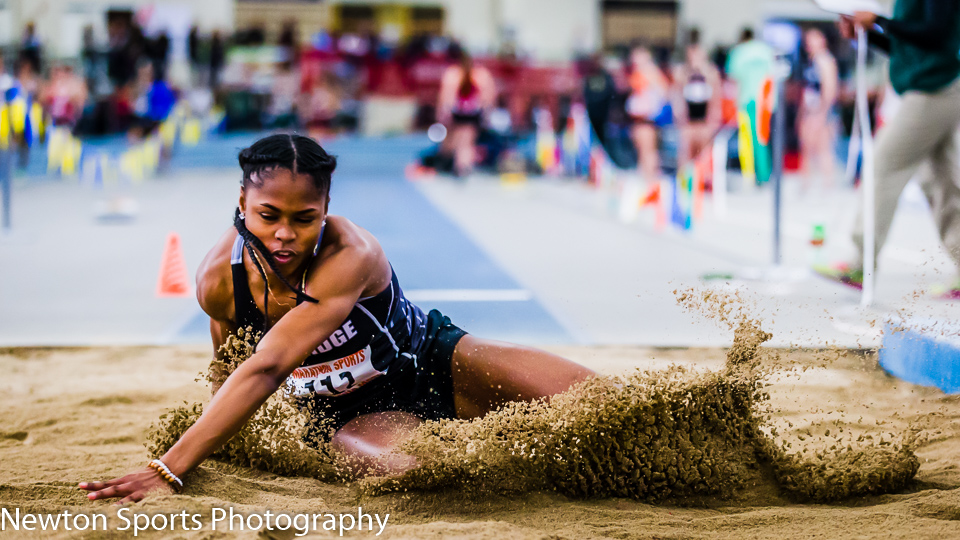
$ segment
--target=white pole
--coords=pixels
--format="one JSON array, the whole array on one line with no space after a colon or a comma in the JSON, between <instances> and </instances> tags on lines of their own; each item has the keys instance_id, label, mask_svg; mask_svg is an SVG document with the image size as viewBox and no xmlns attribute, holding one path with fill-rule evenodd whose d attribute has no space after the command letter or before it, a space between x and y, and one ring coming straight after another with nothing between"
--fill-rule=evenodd
<instances>
[{"instance_id":1,"label":"white pole","mask_svg":"<svg viewBox=\"0 0 960 540\"><path fill-rule=\"evenodd\" d=\"M855 104L848 148L848 157L846 165L845 178L848 185L853 185L856 179L857 165L861 148L860 141L860 135L859 114L857 110L857 106Z\"/></svg>"},{"instance_id":2,"label":"white pole","mask_svg":"<svg viewBox=\"0 0 960 540\"><path fill-rule=\"evenodd\" d=\"M713 138L712 153L713 168L712 189L715 215L722 220L726 218L727 214L727 167L728 145L731 134L728 130L724 128Z\"/></svg>"},{"instance_id":3,"label":"white pole","mask_svg":"<svg viewBox=\"0 0 960 540\"><path fill-rule=\"evenodd\" d=\"M869 106L867 98L866 77L867 34L863 28L858 26L857 31L858 44L856 82L856 102L861 134L862 156L862 186L864 206L863 220L863 286L860 306L866 307L871 305L873 301L875 281L875 188L873 142L869 118Z\"/></svg>"}]
</instances>

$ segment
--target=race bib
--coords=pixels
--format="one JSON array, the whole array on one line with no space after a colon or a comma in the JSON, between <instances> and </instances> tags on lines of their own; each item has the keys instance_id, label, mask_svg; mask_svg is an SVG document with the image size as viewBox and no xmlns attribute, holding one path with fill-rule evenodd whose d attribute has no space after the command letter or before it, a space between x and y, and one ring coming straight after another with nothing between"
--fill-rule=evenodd
<instances>
[{"instance_id":1,"label":"race bib","mask_svg":"<svg viewBox=\"0 0 960 540\"><path fill-rule=\"evenodd\" d=\"M286 387L288 393L294 396L306 396L314 393L326 396L336 396L352 392L383 373L374 368L371 358L371 348L368 344L364 349L345 357L310 366L303 366L298 368L287 378Z\"/></svg>"}]
</instances>

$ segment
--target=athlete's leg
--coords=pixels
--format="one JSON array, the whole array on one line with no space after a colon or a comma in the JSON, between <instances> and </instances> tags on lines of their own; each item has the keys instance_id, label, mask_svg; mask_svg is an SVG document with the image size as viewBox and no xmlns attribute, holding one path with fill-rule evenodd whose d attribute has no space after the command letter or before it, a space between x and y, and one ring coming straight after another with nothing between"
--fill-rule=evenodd
<instances>
[{"instance_id":1,"label":"athlete's leg","mask_svg":"<svg viewBox=\"0 0 960 540\"><path fill-rule=\"evenodd\" d=\"M458 174L467 174L471 172L474 165L475 157L475 147L477 135L477 127L471 124L461 124L455 126L453 131L455 154L455 172Z\"/></svg>"},{"instance_id":2,"label":"athlete's leg","mask_svg":"<svg viewBox=\"0 0 960 540\"><path fill-rule=\"evenodd\" d=\"M835 142L834 131L829 114L818 114L813 123L813 128L819 136L814 139L816 163L822 186L827 189L832 189L835 180L836 172L836 161L834 155L834 148Z\"/></svg>"},{"instance_id":3,"label":"athlete's leg","mask_svg":"<svg viewBox=\"0 0 960 540\"><path fill-rule=\"evenodd\" d=\"M901 192L907 183L940 145L952 137L960 119L960 80L936 94L925 94L917 92L906 93L896 114L878 133L874 154L875 174L875 254L879 255L884 244L892 222ZM862 254L863 240L862 217L862 203L855 225L853 237L858 257ZM857 264L862 266L862 261L858 260Z\"/></svg>"},{"instance_id":4,"label":"athlete's leg","mask_svg":"<svg viewBox=\"0 0 960 540\"><path fill-rule=\"evenodd\" d=\"M659 181L660 172L660 168L658 151L657 146L657 135L656 126L648 122L641 122L634 125L632 131L634 142L638 155L639 164L644 180L648 182Z\"/></svg>"},{"instance_id":5,"label":"athlete's leg","mask_svg":"<svg viewBox=\"0 0 960 540\"><path fill-rule=\"evenodd\" d=\"M692 124L688 122L680 126L679 131L680 139L679 143L677 167L678 173L682 173L695 155L695 148L696 144L695 137L695 129Z\"/></svg>"},{"instance_id":6,"label":"athlete's leg","mask_svg":"<svg viewBox=\"0 0 960 540\"><path fill-rule=\"evenodd\" d=\"M800 164L801 170L800 178L801 182L801 191L806 192L810 188L814 166L813 161L813 147L814 141L811 139L816 137L815 133L811 134L810 123L810 115L807 113L800 113L798 121L798 138L801 160Z\"/></svg>"},{"instance_id":7,"label":"athlete's leg","mask_svg":"<svg viewBox=\"0 0 960 540\"><path fill-rule=\"evenodd\" d=\"M413 414L396 411L387 411L362 415L353 419L338 430L332 439L332 445L346 460L347 468L357 476L370 475L389 475L402 473L416 467L417 463L414 457L399 452L398 448L406 439L423 421Z\"/></svg>"},{"instance_id":8,"label":"athlete's leg","mask_svg":"<svg viewBox=\"0 0 960 540\"><path fill-rule=\"evenodd\" d=\"M958 134L954 131L942 144L935 149L930 159L920 171L918 175L921 187L926 196L943 245L957 268L960 271L960 157L958 157Z\"/></svg>"},{"instance_id":9,"label":"athlete's leg","mask_svg":"<svg viewBox=\"0 0 960 540\"><path fill-rule=\"evenodd\" d=\"M592 370L553 354L533 348L478 338L470 335L466 335L457 343L452 360L452 373L454 392L454 402L458 417L465 418L478 417L511 401L528 401L564 392L575 384L595 375Z\"/></svg>"}]
</instances>

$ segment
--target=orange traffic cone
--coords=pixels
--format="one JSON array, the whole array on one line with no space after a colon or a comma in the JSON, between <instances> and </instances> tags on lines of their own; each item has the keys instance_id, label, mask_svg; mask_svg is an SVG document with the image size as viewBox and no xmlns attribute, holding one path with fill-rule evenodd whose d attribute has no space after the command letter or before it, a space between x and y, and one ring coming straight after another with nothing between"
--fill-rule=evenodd
<instances>
[{"instance_id":1,"label":"orange traffic cone","mask_svg":"<svg viewBox=\"0 0 960 540\"><path fill-rule=\"evenodd\" d=\"M157 298L168 297L189 297L191 293L190 280L181 246L179 237L174 231L168 234L162 259L156 293Z\"/></svg>"}]
</instances>

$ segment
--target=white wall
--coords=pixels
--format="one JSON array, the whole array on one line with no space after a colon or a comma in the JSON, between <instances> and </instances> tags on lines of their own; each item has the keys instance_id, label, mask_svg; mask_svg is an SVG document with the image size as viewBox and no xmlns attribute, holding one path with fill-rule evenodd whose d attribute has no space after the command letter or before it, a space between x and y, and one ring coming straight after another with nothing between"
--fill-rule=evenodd
<instances>
[{"instance_id":1,"label":"white wall","mask_svg":"<svg viewBox=\"0 0 960 540\"><path fill-rule=\"evenodd\" d=\"M592 51L600 45L600 2L588 0L503 0L503 22L514 28L519 51L532 53L535 58L548 61L570 60L576 53Z\"/></svg>"},{"instance_id":2,"label":"white wall","mask_svg":"<svg viewBox=\"0 0 960 540\"><path fill-rule=\"evenodd\" d=\"M83 27L88 24L94 25L96 37L101 42L106 40L106 28L105 13L111 9L129 9L134 11L143 6L154 4L154 0L7 0L7 6L12 12L15 40L20 40L23 26L29 21L35 22L39 36L47 48L47 54L53 57L74 57L79 51ZM233 29L234 0L204 0L200 1L174 0L162 4L177 6L190 11L195 22L204 30Z\"/></svg>"},{"instance_id":3,"label":"white wall","mask_svg":"<svg viewBox=\"0 0 960 540\"><path fill-rule=\"evenodd\" d=\"M491 52L497 48L499 41L499 34L497 26L498 6L503 0L445 0L437 4L443 6L445 13L445 28L448 35L457 39L470 51L474 54L481 54Z\"/></svg>"},{"instance_id":4,"label":"white wall","mask_svg":"<svg viewBox=\"0 0 960 540\"><path fill-rule=\"evenodd\" d=\"M404 3L439 6L443 7L446 15L445 26L447 33L460 41L474 54L490 53L499 50L503 36L513 34L519 52L528 54L535 59L545 61L569 60L576 52L593 49L599 45L600 11L600 0L430 0L420 2L399 0L339 0L339 3Z\"/></svg>"}]
</instances>

